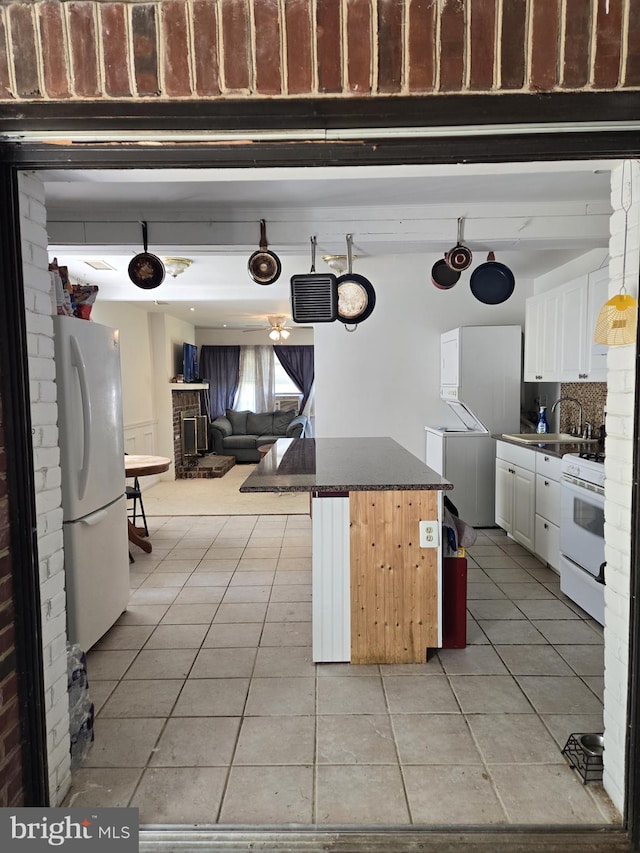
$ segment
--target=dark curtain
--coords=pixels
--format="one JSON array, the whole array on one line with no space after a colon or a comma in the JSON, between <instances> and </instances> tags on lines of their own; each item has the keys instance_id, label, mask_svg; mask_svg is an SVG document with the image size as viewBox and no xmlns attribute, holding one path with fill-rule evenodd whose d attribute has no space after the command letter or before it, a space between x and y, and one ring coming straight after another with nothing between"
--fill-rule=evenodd
<instances>
[{"instance_id":1,"label":"dark curtain","mask_svg":"<svg viewBox=\"0 0 640 853\"><path fill-rule=\"evenodd\" d=\"M303 394L300 411L303 411L310 394L314 379L314 347L310 345L274 346L274 352L288 375Z\"/></svg>"},{"instance_id":2,"label":"dark curtain","mask_svg":"<svg viewBox=\"0 0 640 853\"><path fill-rule=\"evenodd\" d=\"M209 383L209 416L211 421L220 415L224 415L227 408L231 408L238 389L239 380L240 346L224 346L202 345L200 355L200 376Z\"/></svg>"}]
</instances>

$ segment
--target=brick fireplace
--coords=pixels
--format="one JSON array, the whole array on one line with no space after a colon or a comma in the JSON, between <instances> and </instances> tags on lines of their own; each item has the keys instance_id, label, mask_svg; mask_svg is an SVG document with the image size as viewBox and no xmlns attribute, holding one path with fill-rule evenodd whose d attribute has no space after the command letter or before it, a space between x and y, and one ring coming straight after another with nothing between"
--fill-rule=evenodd
<instances>
[{"instance_id":1,"label":"brick fireplace","mask_svg":"<svg viewBox=\"0 0 640 853\"><path fill-rule=\"evenodd\" d=\"M223 476L235 463L235 457L220 456L212 453L201 456L183 456L182 449L182 421L186 418L192 418L203 414L200 390L187 387L183 388L172 388L172 405L173 447L176 479L215 478Z\"/></svg>"}]
</instances>

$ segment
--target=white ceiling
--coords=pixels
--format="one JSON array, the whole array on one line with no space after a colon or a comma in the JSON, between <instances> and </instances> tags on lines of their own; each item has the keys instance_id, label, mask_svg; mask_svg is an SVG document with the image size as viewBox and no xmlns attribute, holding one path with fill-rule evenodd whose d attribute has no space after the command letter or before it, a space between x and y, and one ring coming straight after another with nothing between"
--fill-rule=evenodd
<instances>
[{"instance_id":1,"label":"white ceiling","mask_svg":"<svg viewBox=\"0 0 640 853\"><path fill-rule=\"evenodd\" d=\"M310 271L310 236L318 236L317 271L329 271L320 256L346 252L345 234L353 233L355 269L375 281L376 258L409 254L415 258L416 273L429 283L431 266L457 241L457 219L463 218L463 241L474 251L474 266L493 249L498 259L512 268L517 279L531 279L592 249L608 246L611 160L562 163L263 169L191 170L60 170L44 172L51 256L68 267L73 280L99 285L99 299L125 301L175 315L199 327L238 327L263 325L268 314L289 314L289 280L291 275ZM142 249L141 224L148 221L149 251L162 257L177 255L193 259L193 265L176 280L167 276L159 287L148 292L134 287L127 275L129 260ZM275 284L261 287L249 278L246 260L258 248L260 218L266 219L269 248L281 258L282 274ZM93 260L104 260L115 269L97 272L86 263Z\"/></svg>"}]
</instances>

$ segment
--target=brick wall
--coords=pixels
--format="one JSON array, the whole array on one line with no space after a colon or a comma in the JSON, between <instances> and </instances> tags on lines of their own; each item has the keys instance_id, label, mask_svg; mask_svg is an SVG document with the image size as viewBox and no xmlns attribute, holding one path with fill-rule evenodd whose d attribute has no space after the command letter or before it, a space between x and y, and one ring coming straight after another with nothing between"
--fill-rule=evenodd
<instances>
[{"instance_id":1,"label":"brick wall","mask_svg":"<svg viewBox=\"0 0 640 853\"><path fill-rule=\"evenodd\" d=\"M16 670L15 631L14 627L15 619L12 590L9 515L6 475L6 461L2 403L0 399L0 807L23 805L21 734Z\"/></svg>"},{"instance_id":2,"label":"brick wall","mask_svg":"<svg viewBox=\"0 0 640 853\"><path fill-rule=\"evenodd\" d=\"M0 101L138 99L166 100L207 98L400 95L437 93L538 92L631 89L640 87L640 8L635 0L413 0L161 0L116 2L81 0L0 0Z\"/></svg>"},{"instance_id":3,"label":"brick wall","mask_svg":"<svg viewBox=\"0 0 640 853\"><path fill-rule=\"evenodd\" d=\"M635 346L630 345L608 349L608 371L605 510L606 567L605 608L605 745L606 755L604 780L607 791L618 808L622 810L624 799L624 779L627 714L629 611L631 556L630 551L633 460L633 438L635 411ZM613 174L611 202L614 210L610 242L610 296L619 291L622 279L625 216L621 208L621 190L624 172L624 201L634 200L629 211L629 233L627 239L626 277L628 291L637 298L638 286L640 215L640 168L636 161L627 161L624 168L620 165ZM629 195L631 178L633 178L633 195Z\"/></svg>"},{"instance_id":4,"label":"brick wall","mask_svg":"<svg viewBox=\"0 0 640 853\"><path fill-rule=\"evenodd\" d=\"M69 728L66 665L66 625L61 496L61 475L59 460L52 310L48 269L46 214L43 183L32 174L22 173L20 177L20 219L24 280L35 479L43 645L45 701L51 806L60 803L70 783Z\"/></svg>"}]
</instances>

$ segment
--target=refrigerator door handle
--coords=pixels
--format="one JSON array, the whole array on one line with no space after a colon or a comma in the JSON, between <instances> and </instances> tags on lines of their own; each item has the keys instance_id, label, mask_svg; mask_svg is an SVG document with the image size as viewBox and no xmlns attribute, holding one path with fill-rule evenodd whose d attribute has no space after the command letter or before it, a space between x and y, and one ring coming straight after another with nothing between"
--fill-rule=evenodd
<instances>
[{"instance_id":1,"label":"refrigerator door handle","mask_svg":"<svg viewBox=\"0 0 640 853\"><path fill-rule=\"evenodd\" d=\"M81 523L90 526L97 524L104 520L108 515L107 509L103 509L95 512L90 515L85 517L81 519Z\"/></svg>"},{"instance_id":2,"label":"refrigerator door handle","mask_svg":"<svg viewBox=\"0 0 640 853\"><path fill-rule=\"evenodd\" d=\"M71 356L71 364L77 369L81 398L83 425L83 455L79 478L78 489L79 498L83 499L86 492L89 475L89 462L91 454L91 429L92 423L91 400L87 380L86 369L79 344L73 334L70 338Z\"/></svg>"}]
</instances>

